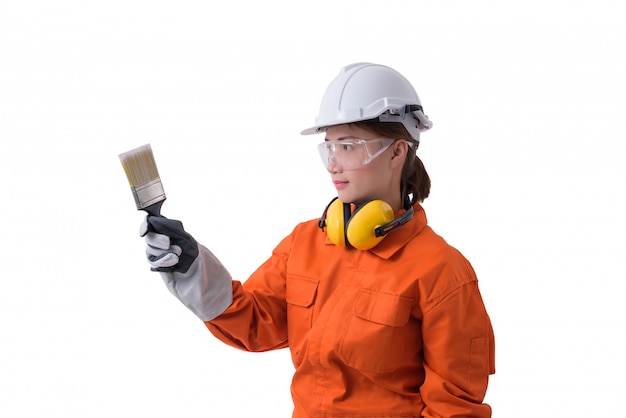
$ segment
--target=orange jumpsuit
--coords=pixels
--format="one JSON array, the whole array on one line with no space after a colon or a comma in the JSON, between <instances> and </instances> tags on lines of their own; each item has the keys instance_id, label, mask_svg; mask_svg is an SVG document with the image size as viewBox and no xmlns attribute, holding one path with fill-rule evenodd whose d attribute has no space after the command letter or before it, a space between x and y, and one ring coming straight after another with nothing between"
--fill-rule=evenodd
<instances>
[{"instance_id":1,"label":"orange jumpsuit","mask_svg":"<svg viewBox=\"0 0 626 418\"><path fill-rule=\"evenodd\" d=\"M246 351L263 351L289 347L295 368L291 389L294 406L293 417L491 417L491 407L483 402L489 375L494 373L494 335L477 284L475 273L467 260L428 227L422 206L416 203L414 219L389 235L373 249L364 251L334 246L319 229L316 220L302 223L276 247L269 259L244 283L233 281L233 303L222 315L205 323L209 330L223 342Z\"/></svg>"}]
</instances>

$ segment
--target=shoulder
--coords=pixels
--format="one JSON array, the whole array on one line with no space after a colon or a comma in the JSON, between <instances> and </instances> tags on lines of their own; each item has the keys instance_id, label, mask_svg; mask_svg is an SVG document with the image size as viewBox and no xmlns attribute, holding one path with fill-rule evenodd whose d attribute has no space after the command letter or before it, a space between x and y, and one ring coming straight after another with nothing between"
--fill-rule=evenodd
<instances>
[{"instance_id":1,"label":"shoulder","mask_svg":"<svg viewBox=\"0 0 626 418\"><path fill-rule=\"evenodd\" d=\"M325 235L318 225L318 219L313 219L298 223L293 229L279 244L274 251L277 251L290 253L297 247L299 248L303 246L308 247L315 247L325 242Z\"/></svg>"},{"instance_id":2,"label":"shoulder","mask_svg":"<svg viewBox=\"0 0 626 418\"><path fill-rule=\"evenodd\" d=\"M423 307L427 310L454 294L460 289L468 285L477 283L477 278L474 270L468 259L457 249L447 243L444 239L433 232L428 228L425 233L431 232L432 236L429 240L430 245L423 253L424 257L429 260L427 267L420 278L420 286L423 297Z\"/></svg>"},{"instance_id":3,"label":"shoulder","mask_svg":"<svg viewBox=\"0 0 626 418\"><path fill-rule=\"evenodd\" d=\"M476 274L469 260L455 247L447 242L442 236L437 233L428 225L424 225L404 246L397 254L396 262L407 265L415 276L422 307L425 311L455 293L463 287L477 282Z\"/></svg>"}]
</instances>

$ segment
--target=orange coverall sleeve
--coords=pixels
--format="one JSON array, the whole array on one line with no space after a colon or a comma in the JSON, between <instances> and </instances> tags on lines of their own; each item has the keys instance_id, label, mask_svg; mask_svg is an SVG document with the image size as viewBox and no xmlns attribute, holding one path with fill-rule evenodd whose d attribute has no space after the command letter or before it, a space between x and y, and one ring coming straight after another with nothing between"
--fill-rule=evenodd
<instances>
[{"instance_id":1,"label":"orange coverall sleeve","mask_svg":"<svg viewBox=\"0 0 626 418\"><path fill-rule=\"evenodd\" d=\"M489 405L482 403L487 389L489 375L495 373L495 353L493 332L476 280L462 285L440 301L434 301L430 309L424 312L422 327L424 348L424 357L425 379L420 391L426 407L422 413L424 417L491 417L491 409Z\"/></svg>"},{"instance_id":2,"label":"orange coverall sleeve","mask_svg":"<svg viewBox=\"0 0 626 418\"><path fill-rule=\"evenodd\" d=\"M286 261L289 253L291 236L287 236L274 250L272 256L253 273L244 284L238 281L233 281L233 303L222 315L204 324L220 341L244 351L261 352L288 347L286 289L285 279Z\"/></svg>"}]
</instances>

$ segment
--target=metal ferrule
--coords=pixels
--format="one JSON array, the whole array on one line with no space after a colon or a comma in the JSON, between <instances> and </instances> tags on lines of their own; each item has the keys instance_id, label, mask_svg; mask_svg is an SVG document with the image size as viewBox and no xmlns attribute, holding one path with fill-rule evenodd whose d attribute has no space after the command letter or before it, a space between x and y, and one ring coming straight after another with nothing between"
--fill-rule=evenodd
<instances>
[{"instance_id":1,"label":"metal ferrule","mask_svg":"<svg viewBox=\"0 0 626 418\"><path fill-rule=\"evenodd\" d=\"M141 210L157 202L165 200L166 196L159 177L147 183L145 183L136 187L131 187L134 199L138 210Z\"/></svg>"}]
</instances>

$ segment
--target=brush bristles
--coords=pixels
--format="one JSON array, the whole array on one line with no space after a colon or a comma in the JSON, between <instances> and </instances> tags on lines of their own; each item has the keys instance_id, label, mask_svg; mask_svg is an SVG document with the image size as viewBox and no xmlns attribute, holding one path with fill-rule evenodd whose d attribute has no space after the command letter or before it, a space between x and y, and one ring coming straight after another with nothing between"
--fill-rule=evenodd
<instances>
[{"instance_id":1,"label":"brush bristles","mask_svg":"<svg viewBox=\"0 0 626 418\"><path fill-rule=\"evenodd\" d=\"M119 155L119 157L131 187L137 187L159 178L159 175L156 164L150 144L147 144Z\"/></svg>"},{"instance_id":2,"label":"brush bristles","mask_svg":"<svg viewBox=\"0 0 626 418\"><path fill-rule=\"evenodd\" d=\"M157 216L160 214L160 208L163 202L166 198L156 165L150 144L142 146L119 155L120 160L127 176L136 205L138 210L146 210L150 215Z\"/></svg>"}]
</instances>

